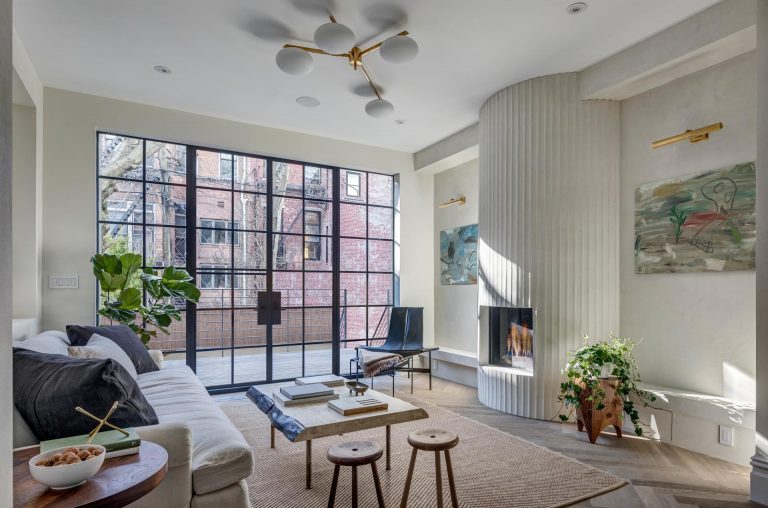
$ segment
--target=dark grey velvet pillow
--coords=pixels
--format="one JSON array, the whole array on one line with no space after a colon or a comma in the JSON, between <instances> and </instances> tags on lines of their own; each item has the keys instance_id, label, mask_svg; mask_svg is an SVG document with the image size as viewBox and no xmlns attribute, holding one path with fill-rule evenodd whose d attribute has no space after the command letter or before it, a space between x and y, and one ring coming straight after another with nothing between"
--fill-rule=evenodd
<instances>
[{"instance_id":1,"label":"dark grey velvet pillow","mask_svg":"<svg viewBox=\"0 0 768 508\"><path fill-rule=\"evenodd\" d=\"M102 326L91 326L67 325L65 330L72 346L85 346L93 334L97 334L107 338L115 342L120 348L124 350L136 368L137 374L158 371L159 369L150 356L147 349L138 337L129 327L124 325Z\"/></svg>"},{"instance_id":2,"label":"dark grey velvet pillow","mask_svg":"<svg viewBox=\"0 0 768 508\"><path fill-rule=\"evenodd\" d=\"M93 420L75 411L77 405L98 416L105 416L114 402L118 400L118 408L110 418L109 422L121 427L134 427L158 424L157 414L141 392L136 382L120 364L110 359L83 359L13 348L13 382L14 404L22 417L39 440L47 440L86 434L97 425Z\"/></svg>"}]
</instances>

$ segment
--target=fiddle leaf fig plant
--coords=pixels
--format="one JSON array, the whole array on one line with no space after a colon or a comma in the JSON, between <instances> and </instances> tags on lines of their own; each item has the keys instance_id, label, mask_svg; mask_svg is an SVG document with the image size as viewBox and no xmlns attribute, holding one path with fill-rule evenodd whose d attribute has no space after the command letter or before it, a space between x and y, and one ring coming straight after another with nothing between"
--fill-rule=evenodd
<instances>
[{"instance_id":1,"label":"fiddle leaf fig plant","mask_svg":"<svg viewBox=\"0 0 768 508\"><path fill-rule=\"evenodd\" d=\"M610 341L589 343L589 336L584 337L584 346L571 354L568 362L561 372L566 378L561 384L558 399L561 403L559 418L564 422L569 420L574 410L581 407L583 402L589 401L596 410L602 410L606 407L605 392L599 381L604 378L613 378L618 381L617 392L623 402L623 410L630 419L638 436L643 436L643 426L634 402L629 395L633 395L644 407L656 400L655 395L638 387L641 380L632 352L635 344L631 339L612 336ZM565 408L570 410L564 415Z\"/></svg>"},{"instance_id":2,"label":"fiddle leaf fig plant","mask_svg":"<svg viewBox=\"0 0 768 508\"><path fill-rule=\"evenodd\" d=\"M200 290L194 285L194 280L186 270L170 266L159 272L149 268L142 269L142 255L128 252L119 256L111 254L96 254L91 259L94 274L100 285L100 307L97 313L113 322L124 324L132 329L146 346L152 338L156 338L158 332L169 333L167 328L172 322L181 320L181 311L175 303L182 301L197 303L200 297Z\"/></svg>"}]
</instances>

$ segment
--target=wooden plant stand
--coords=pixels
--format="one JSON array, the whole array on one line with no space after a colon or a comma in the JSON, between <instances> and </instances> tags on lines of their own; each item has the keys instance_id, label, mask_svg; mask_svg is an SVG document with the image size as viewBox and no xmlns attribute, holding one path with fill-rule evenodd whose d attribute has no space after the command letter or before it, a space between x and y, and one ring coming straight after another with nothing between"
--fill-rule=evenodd
<instances>
[{"instance_id":1,"label":"wooden plant stand","mask_svg":"<svg viewBox=\"0 0 768 508\"><path fill-rule=\"evenodd\" d=\"M601 378L599 382L605 393L604 409L594 409L592 401L586 400L590 393L584 390L581 395L580 407L577 408L577 427L580 432L586 430L590 443L594 444L604 428L612 425L616 432L617 437L622 438L622 433L621 428L623 420L623 401L620 395L617 391L618 385L618 378Z\"/></svg>"}]
</instances>

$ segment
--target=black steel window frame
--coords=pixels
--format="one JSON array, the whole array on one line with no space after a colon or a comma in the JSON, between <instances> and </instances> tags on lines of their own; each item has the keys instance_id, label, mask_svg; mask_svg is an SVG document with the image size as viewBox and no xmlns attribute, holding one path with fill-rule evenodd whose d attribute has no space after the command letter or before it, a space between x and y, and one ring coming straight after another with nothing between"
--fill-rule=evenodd
<instances>
[{"instance_id":1,"label":"black steel window frame","mask_svg":"<svg viewBox=\"0 0 768 508\"><path fill-rule=\"evenodd\" d=\"M236 224L234 213L234 196L238 193L266 196L266 230L230 227L224 230L234 236L238 232L266 234L266 268L235 269L233 244L231 266L224 271L232 277L243 275L265 275L267 290L273 290L273 272L302 272L302 307L283 307L283 311L302 309L302 341L279 346L302 346L302 376L306 371L306 345L332 344L332 373L340 373L340 350L342 343L369 343L382 337L371 337L370 308L389 309L398 304L398 283L395 272L395 217L399 182L397 176L349 168L235 151L221 150L216 148L105 131L96 131L96 168L97 190L96 203L97 251L101 249L101 227L107 223L120 227L142 227L142 254L146 260L146 240L148 228L159 228L182 231L185 237L186 251L186 270L198 281L198 273L223 273L220 271L197 267L198 228L217 230L221 228L201 228L197 223L197 206L198 190L225 191L232 193L231 226ZM198 351L232 350L230 370L231 384L206 387L210 392L223 392L243 389L250 385L271 382L288 381L293 378L274 379L272 373L272 325L267 326L267 339L265 345L235 345L235 311L255 310L256 306L235 306L234 294L230 296L230 307L200 307L194 304L186 304L186 348L174 352L186 352L186 363L196 372ZM277 269L272 259L274 238L282 235L306 238L306 219L304 215L307 202L327 202L332 212L332 234L310 235L320 237L323 242L331 242L331 270L307 270L302 251L302 269ZM115 136L136 139L143 144L142 179L102 176L100 172L100 136ZM120 180L142 184L142 222L126 222L103 220L100 214L101 180ZM186 188L186 225L157 222L146 222L146 190L148 185L166 185ZM146 146L149 142L180 146L186 149L185 176L185 184L147 180ZM222 348L203 348L197 346L197 308L201 311L231 311L230 346ZM198 150L232 156L233 164L230 188L197 184ZM234 350L266 348L267 354L267 379L243 383L235 383ZM272 200L275 196L302 199L302 233L274 232ZM267 189L254 191L235 189L234 162L241 157L265 160ZM302 182L301 197L294 194L273 194L272 181L275 162L302 166ZM328 273L332 277L331 306L305 306L307 273ZM332 340L306 342L306 309L331 309ZM340 266L340 238L365 240L366 271L341 271ZM365 221L366 237L342 236L340 230L340 206L343 202L366 207ZM345 305L341 300L340 273L366 274L366 305ZM341 340L341 312L345 308L365 308L365 338ZM392 296L390 304L370 304L368 296L369 274L391 275ZM371 241L391 241L392 249L390 271L369 271L369 243ZM391 209L391 238L369 238L369 208ZM370 204L369 175L392 178L392 203L388 205ZM330 196L307 196L307 168L326 170L333 190ZM341 196L341 171L348 171L359 176L359 183L358 198L363 194L363 179L365 183L365 202L344 200ZM154 264L150 268L161 269L167 266ZM96 308L100 301L96 288ZM234 292L235 284L230 284L229 290Z\"/></svg>"}]
</instances>

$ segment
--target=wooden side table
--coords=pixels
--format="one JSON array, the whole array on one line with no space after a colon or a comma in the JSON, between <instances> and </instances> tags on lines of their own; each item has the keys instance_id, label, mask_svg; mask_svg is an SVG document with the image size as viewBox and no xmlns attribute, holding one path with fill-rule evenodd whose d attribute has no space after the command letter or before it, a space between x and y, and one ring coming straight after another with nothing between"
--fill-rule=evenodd
<instances>
[{"instance_id":1,"label":"wooden side table","mask_svg":"<svg viewBox=\"0 0 768 508\"><path fill-rule=\"evenodd\" d=\"M153 490L165 477L168 467L168 453L162 446L151 442L143 441L137 454L111 458L105 461L99 472L82 485L68 490L53 490L35 481L29 472L28 461L40 452L38 446L16 450L13 454L13 489L14 507L53 508L88 507L121 507L139 499Z\"/></svg>"}]
</instances>

